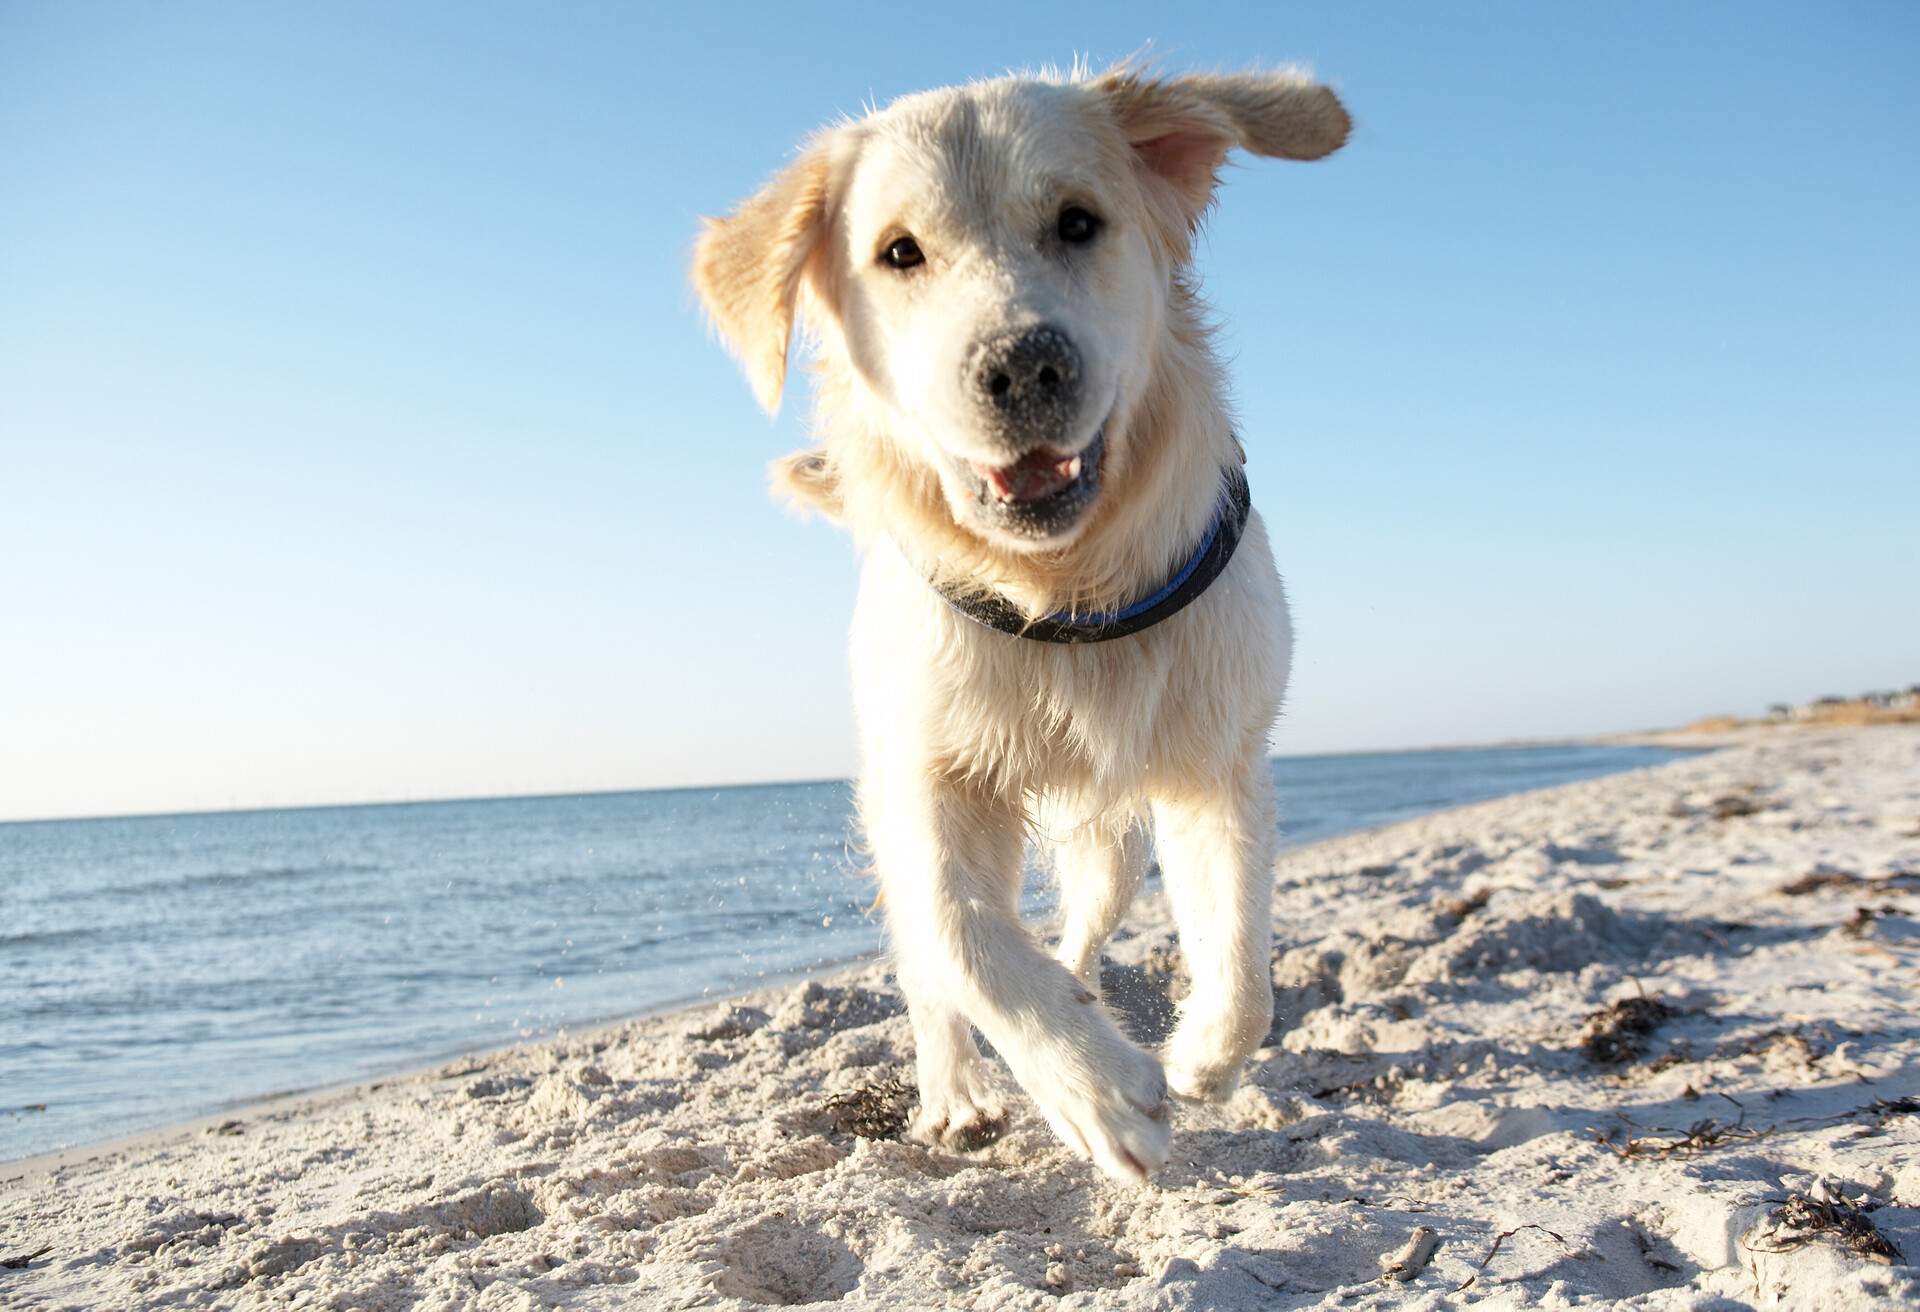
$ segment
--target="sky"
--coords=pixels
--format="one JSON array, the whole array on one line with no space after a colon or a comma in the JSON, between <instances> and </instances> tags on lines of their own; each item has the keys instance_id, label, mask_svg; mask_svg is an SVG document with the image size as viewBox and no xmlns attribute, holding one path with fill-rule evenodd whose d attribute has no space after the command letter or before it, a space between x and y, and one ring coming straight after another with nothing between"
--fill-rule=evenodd
<instances>
[{"instance_id":1,"label":"sky","mask_svg":"<svg viewBox=\"0 0 1920 1312\"><path fill-rule=\"evenodd\" d=\"M1028 66L1147 53L1168 71L1304 61L1342 93L1358 125L1346 151L1315 165L1248 160L1231 170L1200 255L1250 453L1249 477L1294 604L1299 653L1277 751L1313 753L1626 730L1920 680L1920 241L1920 10L1908 4L968 5L962 21L933 6L64 3L0 4L0 819L840 777L855 768L844 641L858 565L836 529L787 516L765 494L764 465L808 439L803 386L771 422L705 328L684 274L698 215L723 212L773 172L814 125L911 91Z\"/></svg>"}]
</instances>

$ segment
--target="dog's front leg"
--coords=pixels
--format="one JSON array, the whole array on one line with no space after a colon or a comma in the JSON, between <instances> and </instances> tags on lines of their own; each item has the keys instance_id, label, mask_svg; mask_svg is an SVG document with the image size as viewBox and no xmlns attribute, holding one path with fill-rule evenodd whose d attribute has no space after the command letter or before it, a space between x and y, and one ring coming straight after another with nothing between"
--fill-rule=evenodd
<instances>
[{"instance_id":1,"label":"dog's front leg","mask_svg":"<svg viewBox=\"0 0 1920 1312\"><path fill-rule=\"evenodd\" d=\"M1175 1092L1185 1097L1220 1101L1233 1091L1246 1058L1259 1046L1272 1026L1272 869L1278 841L1276 808L1270 774L1262 755L1252 755L1216 784L1154 799L1156 845L1192 985L1164 1054L1169 1081Z\"/></svg>"},{"instance_id":2,"label":"dog's front leg","mask_svg":"<svg viewBox=\"0 0 1920 1312\"><path fill-rule=\"evenodd\" d=\"M1127 1041L1090 991L1035 943L1017 917L1023 830L1020 802L972 782L905 771L887 771L888 782L871 781L863 796L863 812L883 885L902 986L915 1020L921 1090L927 1136L959 1109L984 1114L971 1039L952 1022L956 1010L980 1028L1063 1141L1119 1179L1143 1179L1163 1162L1169 1141L1165 1080L1157 1060Z\"/></svg>"},{"instance_id":3,"label":"dog's front leg","mask_svg":"<svg viewBox=\"0 0 1920 1312\"><path fill-rule=\"evenodd\" d=\"M908 1004L916 1051L916 1070L920 1101L910 1129L910 1137L927 1145L965 1151L981 1147L997 1138L1004 1127L1004 1114L973 1035L972 1026L945 982L936 955L926 951L924 927L904 924L906 918L893 910L890 896L888 916L894 940L897 975Z\"/></svg>"}]
</instances>

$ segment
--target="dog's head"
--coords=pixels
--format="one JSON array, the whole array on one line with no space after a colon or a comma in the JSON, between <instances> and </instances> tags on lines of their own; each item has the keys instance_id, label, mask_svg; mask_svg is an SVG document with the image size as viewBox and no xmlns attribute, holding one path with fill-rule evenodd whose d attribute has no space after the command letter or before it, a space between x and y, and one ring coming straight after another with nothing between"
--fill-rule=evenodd
<instances>
[{"instance_id":1,"label":"dog's head","mask_svg":"<svg viewBox=\"0 0 1920 1312\"><path fill-rule=\"evenodd\" d=\"M1125 475L1134 418L1148 389L1180 269L1229 149L1300 160L1321 158L1345 142L1349 119L1333 93L1292 71L1159 79L1125 68L1082 81L1013 78L910 96L862 120L824 130L787 169L727 218L710 222L697 247L693 280L719 330L738 354L764 406L778 406L797 302L838 380L898 450L891 455L933 477L956 524L984 542L1014 552L1061 547L1079 533L1106 484ZM785 477L804 496L809 481Z\"/></svg>"}]
</instances>

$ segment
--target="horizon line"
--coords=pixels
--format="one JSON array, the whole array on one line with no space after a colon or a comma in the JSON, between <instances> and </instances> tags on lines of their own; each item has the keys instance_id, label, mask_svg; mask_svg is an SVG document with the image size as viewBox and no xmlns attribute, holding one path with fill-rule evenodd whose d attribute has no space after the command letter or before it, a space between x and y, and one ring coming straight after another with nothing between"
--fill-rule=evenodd
<instances>
[{"instance_id":1,"label":"horizon line","mask_svg":"<svg viewBox=\"0 0 1920 1312\"><path fill-rule=\"evenodd\" d=\"M536 791L195 808L9 817L0 817L0 826L134 819L171 819L305 811L455 804L477 802L553 800L650 794L682 793L852 783L852 776L818 776L813 777L639 787L594 788L566 791ZM1267 760L1300 759L1571 745L1636 745L1628 740L1640 735L1667 732L1662 730L1633 731L1568 735L1463 743L1429 744L1388 748L1361 748L1308 752L1269 752Z\"/></svg>"}]
</instances>

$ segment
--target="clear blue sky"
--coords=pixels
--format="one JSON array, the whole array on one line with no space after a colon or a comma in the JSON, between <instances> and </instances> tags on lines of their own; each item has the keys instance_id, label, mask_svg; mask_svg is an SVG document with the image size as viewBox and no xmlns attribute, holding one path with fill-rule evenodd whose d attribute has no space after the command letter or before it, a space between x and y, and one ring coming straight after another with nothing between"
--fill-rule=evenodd
<instances>
[{"instance_id":1,"label":"clear blue sky","mask_svg":"<svg viewBox=\"0 0 1920 1312\"><path fill-rule=\"evenodd\" d=\"M836 530L787 518L763 494L764 462L804 440L804 395L771 425L703 328L683 275L695 218L744 196L820 121L905 92L1024 65L1153 49L1168 69L1305 60L1344 93L1359 125L1349 148L1323 165L1249 164L1232 172L1202 258L1234 367L1254 486L1296 605L1300 656L1281 751L1321 751L1621 729L1920 679L1920 253L1920 8L1877 4L863 6L414 5L10 4L0 5L0 817L832 776L853 766L843 643L856 566Z\"/></svg>"}]
</instances>

